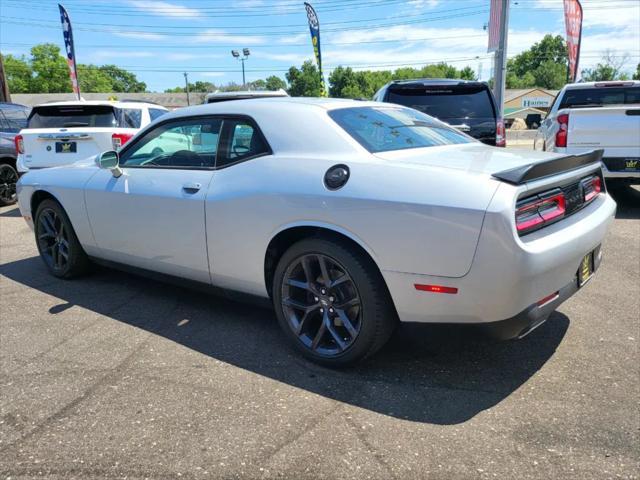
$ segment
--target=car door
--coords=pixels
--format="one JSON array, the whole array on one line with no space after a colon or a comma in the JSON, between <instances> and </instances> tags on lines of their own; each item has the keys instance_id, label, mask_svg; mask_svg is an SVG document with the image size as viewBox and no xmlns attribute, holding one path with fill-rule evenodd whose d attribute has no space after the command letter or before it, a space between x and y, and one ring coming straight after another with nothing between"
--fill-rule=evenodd
<instances>
[{"instance_id":1,"label":"car door","mask_svg":"<svg viewBox=\"0 0 640 480\"><path fill-rule=\"evenodd\" d=\"M123 173L116 179L109 170L101 170L92 177L85 187L86 207L100 256L109 260L149 270L209 283L210 279L205 230L205 197L213 175L222 120L214 117L193 117L188 119L174 119L161 123L125 147L120 153L120 163Z\"/></svg>"}]
</instances>

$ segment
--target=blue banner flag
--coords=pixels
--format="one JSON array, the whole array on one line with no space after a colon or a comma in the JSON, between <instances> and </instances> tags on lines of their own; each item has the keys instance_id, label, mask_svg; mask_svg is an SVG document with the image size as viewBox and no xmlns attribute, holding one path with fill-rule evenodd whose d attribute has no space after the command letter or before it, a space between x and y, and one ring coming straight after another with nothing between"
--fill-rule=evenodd
<instances>
[{"instance_id":1,"label":"blue banner flag","mask_svg":"<svg viewBox=\"0 0 640 480\"><path fill-rule=\"evenodd\" d=\"M67 12L61 4L58 4L63 32L64 42L65 44L66 58L69 68L71 82L73 91L79 100L81 99L77 72L76 61L71 23Z\"/></svg>"},{"instance_id":2,"label":"blue banner flag","mask_svg":"<svg viewBox=\"0 0 640 480\"><path fill-rule=\"evenodd\" d=\"M318 17L314 9L310 4L305 2L304 3L307 14L311 36L312 43L321 81L321 96L326 97L327 93L322 67L320 40L320 29Z\"/></svg>"}]
</instances>

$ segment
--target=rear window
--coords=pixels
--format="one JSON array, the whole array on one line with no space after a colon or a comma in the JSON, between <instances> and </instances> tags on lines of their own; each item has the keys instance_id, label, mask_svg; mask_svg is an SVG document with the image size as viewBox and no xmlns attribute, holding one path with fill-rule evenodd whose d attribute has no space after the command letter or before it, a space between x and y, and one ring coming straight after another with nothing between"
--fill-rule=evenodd
<instances>
[{"instance_id":1,"label":"rear window","mask_svg":"<svg viewBox=\"0 0 640 480\"><path fill-rule=\"evenodd\" d=\"M562 100L559 108L586 107L593 107L611 105L640 104L640 87L595 87L597 88L574 89L567 90Z\"/></svg>"},{"instance_id":2,"label":"rear window","mask_svg":"<svg viewBox=\"0 0 640 480\"><path fill-rule=\"evenodd\" d=\"M482 84L478 86L456 86L396 88L390 87L386 101L390 103L394 103L413 108L422 112L440 119L479 118L495 118L495 113L488 88Z\"/></svg>"},{"instance_id":3,"label":"rear window","mask_svg":"<svg viewBox=\"0 0 640 480\"><path fill-rule=\"evenodd\" d=\"M64 106L45 106L35 107L32 112L28 122L28 128L97 127L117 127L117 119L114 107L107 105L66 105Z\"/></svg>"},{"instance_id":4,"label":"rear window","mask_svg":"<svg viewBox=\"0 0 640 480\"><path fill-rule=\"evenodd\" d=\"M404 108L382 107L356 107L354 108L336 109L329 112L331 118L365 148L372 153L379 152L474 142L473 139L448 126L415 110Z\"/></svg>"}]
</instances>

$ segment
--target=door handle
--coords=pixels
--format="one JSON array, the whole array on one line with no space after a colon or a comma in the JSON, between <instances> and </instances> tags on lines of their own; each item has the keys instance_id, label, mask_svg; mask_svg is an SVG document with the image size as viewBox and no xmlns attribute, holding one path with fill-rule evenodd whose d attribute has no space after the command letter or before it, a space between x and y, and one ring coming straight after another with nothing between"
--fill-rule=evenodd
<instances>
[{"instance_id":1,"label":"door handle","mask_svg":"<svg viewBox=\"0 0 640 480\"><path fill-rule=\"evenodd\" d=\"M201 188L203 186L199 183L191 182L183 185L183 190L188 193L194 193L198 192Z\"/></svg>"}]
</instances>

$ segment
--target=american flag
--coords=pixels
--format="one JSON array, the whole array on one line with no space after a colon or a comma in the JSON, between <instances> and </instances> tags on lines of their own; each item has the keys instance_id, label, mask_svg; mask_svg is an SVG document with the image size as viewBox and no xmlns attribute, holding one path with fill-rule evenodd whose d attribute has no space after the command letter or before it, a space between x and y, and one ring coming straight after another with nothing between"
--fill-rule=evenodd
<instances>
[{"instance_id":1,"label":"american flag","mask_svg":"<svg viewBox=\"0 0 640 480\"><path fill-rule=\"evenodd\" d=\"M487 52L494 52L499 49L500 31L500 27L502 12L502 2L507 0L491 0L490 9L490 15L488 29L489 33L488 40L488 47Z\"/></svg>"},{"instance_id":2,"label":"american flag","mask_svg":"<svg viewBox=\"0 0 640 480\"><path fill-rule=\"evenodd\" d=\"M66 53L66 57L69 69L73 92L77 95L77 96L80 101L80 92L77 73L76 62L73 39L72 28L68 14L64 7L60 4L58 4L63 32Z\"/></svg>"}]
</instances>

